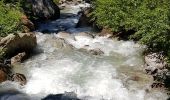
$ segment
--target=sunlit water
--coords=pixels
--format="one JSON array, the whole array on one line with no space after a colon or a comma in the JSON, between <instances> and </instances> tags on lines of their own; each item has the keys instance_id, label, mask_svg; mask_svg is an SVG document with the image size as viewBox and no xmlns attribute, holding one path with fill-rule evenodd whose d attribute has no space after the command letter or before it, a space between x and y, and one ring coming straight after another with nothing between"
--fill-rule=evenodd
<instances>
[{"instance_id":1,"label":"sunlit water","mask_svg":"<svg viewBox=\"0 0 170 100\"><path fill-rule=\"evenodd\" d=\"M78 32L85 31L92 32L92 28L73 28L78 21L78 16L72 16L65 19L61 19L43 24L40 26L39 31L46 28L50 31L58 30L58 23L59 21L61 26L68 25L66 31L73 33L68 37L63 38L64 40L58 39L62 37L54 33L52 34L43 34L40 32L37 33L37 37L38 45L36 49L37 54L33 56L20 65L16 66L15 71L18 72L23 73L26 75L28 82L25 86L20 86L15 83L9 82L5 82L0 85L2 89L7 89L14 88L20 91L29 95L32 100L39 100L49 94L54 94L68 92L75 92L80 99L87 100L166 100L167 96L163 91L159 90L154 90L150 88L151 83L152 85L152 80L151 76L146 75L142 68L144 63L142 54L144 47L131 41L119 41L115 39L109 39L106 37L98 37L92 38L84 36L77 36ZM93 55L81 49L82 48L86 48L87 50L94 49L99 49L105 53L101 55ZM74 10L68 10L70 14L70 12L75 13ZM54 25L50 24L54 22ZM72 46L68 45L71 44Z\"/></svg>"}]
</instances>

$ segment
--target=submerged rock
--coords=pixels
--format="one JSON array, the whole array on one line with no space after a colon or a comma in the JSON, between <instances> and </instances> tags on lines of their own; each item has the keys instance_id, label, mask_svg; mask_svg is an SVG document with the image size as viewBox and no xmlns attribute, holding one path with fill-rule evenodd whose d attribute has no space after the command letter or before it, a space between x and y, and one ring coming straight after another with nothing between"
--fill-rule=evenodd
<instances>
[{"instance_id":1,"label":"submerged rock","mask_svg":"<svg viewBox=\"0 0 170 100\"><path fill-rule=\"evenodd\" d=\"M91 49L89 50L87 46L86 47L78 49L79 51L87 53L94 55L101 55L105 53L99 49Z\"/></svg>"},{"instance_id":2,"label":"submerged rock","mask_svg":"<svg viewBox=\"0 0 170 100\"><path fill-rule=\"evenodd\" d=\"M91 49L93 50L89 50L90 53L94 55L101 55L105 53L101 50L99 49Z\"/></svg>"},{"instance_id":3,"label":"submerged rock","mask_svg":"<svg viewBox=\"0 0 170 100\"><path fill-rule=\"evenodd\" d=\"M74 36L78 37L76 36L82 36L91 38L95 38L94 37L92 34L85 32L81 32L79 33L78 33Z\"/></svg>"},{"instance_id":4,"label":"submerged rock","mask_svg":"<svg viewBox=\"0 0 170 100\"><path fill-rule=\"evenodd\" d=\"M11 81L17 82L21 85L25 85L27 83L27 79L26 78L23 74L17 73L13 74L11 77Z\"/></svg>"},{"instance_id":5,"label":"submerged rock","mask_svg":"<svg viewBox=\"0 0 170 100\"><path fill-rule=\"evenodd\" d=\"M35 46L36 48L37 43L35 34L33 33L19 33L15 35L14 34L10 34L6 37L1 40L0 43L0 47L3 48L4 51L7 56L12 56L20 52L30 52L32 51Z\"/></svg>"},{"instance_id":6,"label":"submerged rock","mask_svg":"<svg viewBox=\"0 0 170 100\"><path fill-rule=\"evenodd\" d=\"M71 37L71 33L66 32L62 31L64 32L60 32L56 34L56 37L63 39L74 39L72 35Z\"/></svg>"},{"instance_id":7,"label":"submerged rock","mask_svg":"<svg viewBox=\"0 0 170 100\"><path fill-rule=\"evenodd\" d=\"M58 19L60 16L60 10L58 6L52 1L54 0L29 0L32 5L32 8L34 15L43 20L46 19L44 20L53 19Z\"/></svg>"}]
</instances>

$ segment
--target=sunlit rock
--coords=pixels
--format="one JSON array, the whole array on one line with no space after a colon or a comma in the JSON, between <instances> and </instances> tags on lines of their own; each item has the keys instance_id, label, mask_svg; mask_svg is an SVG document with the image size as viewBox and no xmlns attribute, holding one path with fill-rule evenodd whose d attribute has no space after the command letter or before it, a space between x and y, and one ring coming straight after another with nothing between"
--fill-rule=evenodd
<instances>
[{"instance_id":1,"label":"sunlit rock","mask_svg":"<svg viewBox=\"0 0 170 100\"><path fill-rule=\"evenodd\" d=\"M25 85L27 83L27 79L26 79L25 75L18 73L16 73L12 75L10 80L16 82L17 82L21 85Z\"/></svg>"},{"instance_id":2,"label":"sunlit rock","mask_svg":"<svg viewBox=\"0 0 170 100\"><path fill-rule=\"evenodd\" d=\"M3 49L5 52L5 54L9 55L9 56L17 54L17 53L25 51L26 52L31 52L31 49L32 51L35 46L36 48L37 43L35 34L33 33L19 33L17 34L10 34L6 37L4 38L0 41L0 45Z\"/></svg>"},{"instance_id":3,"label":"sunlit rock","mask_svg":"<svg viewBox=\"0 0 170 100\"><path fill-rule=\"evenodd\" d=\"M34 24L30 21L26 15L23 15L21 18L21 22L24 26L24 32L29 32L35 30L35 28Z\"/></svg>"},{"instance_id":4,"label":"sunlit rock","mask_svg":"<svg viewBox=\"0 0 170 100\"><path fill-rule=\"evenodd\" d=\"M54 0L27 0L31 3L32 7L32 10L35 16L37 16L39 18L44 20L45 18L45 20L52 19L56 19L60 17L60 12L59 7L52 1Z\"/></svg>"},{"instance_id":5,"label":"sunlit rock","mask_svg":"<svg viewBox=\"0 0 170 100\"><path fill-rule=\"evenodd\" d=\"M19 53L15 56L11 58L11 65L16 65L14 64L20 63L24 60L25 60L27 56L25 52L21 52L23 53Z\"/></svg>"}]
</instances>

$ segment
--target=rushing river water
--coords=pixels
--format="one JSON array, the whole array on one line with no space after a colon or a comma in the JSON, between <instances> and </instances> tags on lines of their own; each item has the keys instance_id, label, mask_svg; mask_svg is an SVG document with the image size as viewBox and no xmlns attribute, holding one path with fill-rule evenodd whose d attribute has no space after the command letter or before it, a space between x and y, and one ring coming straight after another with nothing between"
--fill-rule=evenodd
<instances>
[{"instance_id":1,"label":"rushing river water","mask_svg":"<svg viewBox=\"0 0 170 100\"><path fill-rule=\"evenodd\" d=\"M81 36L77 34L80 32L94 32L92 28L88 27L80 28L75 28L79 16L75 14L79 11L80 6L85 6L83 5L79 5L77 6L70 6L70 8L65 10L61 18L55 21L51 21L40 25L39 29L36 31L47 31L47 30L52 32L59 31L63 28L68 32L72 33L71 35L58 39L62 37L58 34L53 33L49 34L44 34L40 32L37 32L37 39L38 45L36 49L36 54L24 62L20 65L16 66L15 71L25 74L27 78L28 82L25 86L20 86L16 83L9 82L5 82L0 85L1 89L9 89L14 88L20 91L29 95L32 100L39 100L49 94L55 94L67 92L75 92L80 99L87 100L166 100L167 96L165 92L162 90L151 89L150 86L152 83L152 76L146 75L142 68L144 63L142 53L145 48L131 41L119 41L115 39L109 39L106 37L96 37L94 38L86 36ZM100 50L105 54L98 55L94 55L85 50L80 48L84 48L88 50L96 49ZM68 45L71 44L72 46Z\"/></svg>"}]
</instances>

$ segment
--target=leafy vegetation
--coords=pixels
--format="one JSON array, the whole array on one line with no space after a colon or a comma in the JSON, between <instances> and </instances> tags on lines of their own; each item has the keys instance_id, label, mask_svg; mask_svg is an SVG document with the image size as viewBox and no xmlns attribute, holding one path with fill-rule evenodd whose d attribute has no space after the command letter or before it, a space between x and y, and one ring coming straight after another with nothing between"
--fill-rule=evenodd
<instances>
[{"instance_id":1,"label":"leafy vegetation","mask_svg":"<svg viewBox=\"0 0 170 100\"><path fill-rule=\"evenodd\" d=\"M135 33L129 36L130 39L138 40L140 43L148 45L151 48L158 51L164 51L164 53L170 56L170 5L170 0L95 0L94 5L94 11L92 12L92 16L96 21L99 26L103 26L106 27L111 28L113 32L117 33L117 32L133 30Z\"/></svg>"},{"instance_id":2,"label":"leafy vegetation","mask_svg":"<svg viewBox=\"0 0 170 100\"><path fill-rule=\"evenodd\" d=\"M19 8L15 7L17 6L6 4L2 1L0 1L0 13L1 11L0 16L0 36L3 36L1 37L5 36L10 33L15 33L22 30L22 26L20 22L21 17L23 14L24 13L20 12Z\"/></svg>"}]
</instances>

